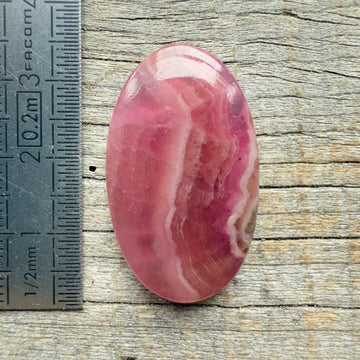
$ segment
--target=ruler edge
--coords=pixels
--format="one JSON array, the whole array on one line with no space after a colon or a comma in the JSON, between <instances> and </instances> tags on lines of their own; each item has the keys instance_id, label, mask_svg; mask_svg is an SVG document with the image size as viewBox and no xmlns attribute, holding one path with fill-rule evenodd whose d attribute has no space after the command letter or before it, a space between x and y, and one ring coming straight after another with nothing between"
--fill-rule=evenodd
<instances>
[{"instance_id":1,"label":"ruler edge","mask_svg":"<svg viewBox=\"0 0 360 360\"><path fill-rule=\"evenodd\" d=\"M27 308L18 306L4 307L4 308L0 306L0 313L8 311L12 312L15 311L37 311L41 312L46 311L69 311L73 312L82 311L84 306L83 275L84 270L83 255L83 183L83 161L82 122L82 47L82 0L71 0L72 2L76 1L77 5L77 9L79 13L77 30L79 36L77 44L78 46L78 54L79 76L77 84L78 85L79 103L78 119L79 129L79 143L78 147L79 155L79 168L80 170L78 174L79 186L79 219L80 221L78 246L79 244L79 256L80 268L78 274L80 282L80 289L79 304L73 307L69 307L66 303L63 307L51 307L41 306L37 307L35 306ZM13 1L0 1L0 4L11 5ZM68 3L64 0L64 4ZM46 5L45 1L42 5Z\"/></svg>"}]
</instances>

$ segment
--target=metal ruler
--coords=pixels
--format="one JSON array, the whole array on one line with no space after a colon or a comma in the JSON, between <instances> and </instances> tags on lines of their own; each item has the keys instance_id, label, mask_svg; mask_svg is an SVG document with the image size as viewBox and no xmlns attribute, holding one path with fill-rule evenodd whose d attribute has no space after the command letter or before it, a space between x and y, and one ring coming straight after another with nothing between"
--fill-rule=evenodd
<instances>
[{"instance_id":1,"label":"metal ruler","mask_svg":"<svg viewBox=\"0 0 360 360\"><path fill-rule=\"evenodd\" d=\"M80 94L80 0L0 0L0 309L77 309L82 307L81 272L81 163Z\"/></svg>"}]
</instances>

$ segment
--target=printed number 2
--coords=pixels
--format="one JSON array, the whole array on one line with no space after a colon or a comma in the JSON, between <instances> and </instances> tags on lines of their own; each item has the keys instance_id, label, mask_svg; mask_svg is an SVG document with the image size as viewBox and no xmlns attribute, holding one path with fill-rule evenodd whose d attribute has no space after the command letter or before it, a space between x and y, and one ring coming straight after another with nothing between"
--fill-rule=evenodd
<instances>
[{"instance_id":1,"label":"printed number 2","mask_svg":"<svg viewBox=\"0 0 360 360\"><path fill-rule=\"evenodd\" d=\"M20 154L20 160L22 163L26 163L26 159L31 159L37 162L38 163L40 163L40 151L38 151L36 155L33 154L28 151L25 151Z\"/></svg>"}]
</instances>

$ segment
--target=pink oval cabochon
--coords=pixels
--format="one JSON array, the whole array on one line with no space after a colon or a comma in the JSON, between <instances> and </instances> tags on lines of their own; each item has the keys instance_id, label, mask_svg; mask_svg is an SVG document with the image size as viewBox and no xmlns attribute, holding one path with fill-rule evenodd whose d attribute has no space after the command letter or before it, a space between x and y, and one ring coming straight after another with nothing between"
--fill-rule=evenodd
<instances>
[{"instance_id":1,"label":"pink oval cabochon","mask_svg":"<svg viewBox=\"0 0 360 360\"><path fill-rule=\"evenodd\" d=\"M202 49L187 45L171 45L155 51L142 61L131 75L122 90L115 108L110 126L107 149L106 175L109 204L113 224L120 247L130 267L139 280L151 291L162 297L175 302L186 303L196 302L214 295L226 286L237 273L247 254L254 230L258 197L259 179L259 167L256 137L250 111L240 88L230 71L216 58Z\"/></svg>"}]
</instances>

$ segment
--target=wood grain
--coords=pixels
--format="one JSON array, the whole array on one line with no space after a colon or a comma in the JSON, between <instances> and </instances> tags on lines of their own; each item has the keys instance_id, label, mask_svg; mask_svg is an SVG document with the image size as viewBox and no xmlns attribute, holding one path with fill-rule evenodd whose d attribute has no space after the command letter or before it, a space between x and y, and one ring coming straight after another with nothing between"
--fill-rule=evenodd
<instances>
[{"instance_id":1,"label":"wood grain","mask_svg":"<svg viewBox=\"0 0 360 360\"><path fill-rule=\"evenodd\" d=\"M0 316L0 351L1 359L260 359L360 359L360 106L360 1L350 0L327 0L315 2L309 0L205 1L149 1L84 0L82 4L83 16L83 127L84 265L83 269L84 309L78 312L2 312ZM143 288L128 268L115 239L108 211L105 177L105 156L107 135L113 107L120 91L130 73L143 58L158 47L175 42L183 42L203 47L225 62L243 89L253 115L259 144L261 180L259 211L255 236L248 258L237 276L223 292L196 305L182 306L168 303Z\"/></svg>"}]
</instances>

